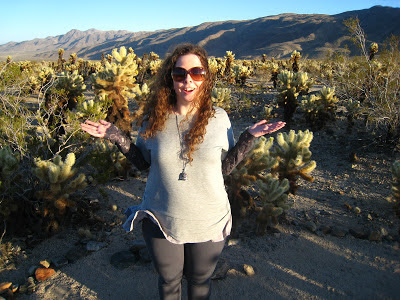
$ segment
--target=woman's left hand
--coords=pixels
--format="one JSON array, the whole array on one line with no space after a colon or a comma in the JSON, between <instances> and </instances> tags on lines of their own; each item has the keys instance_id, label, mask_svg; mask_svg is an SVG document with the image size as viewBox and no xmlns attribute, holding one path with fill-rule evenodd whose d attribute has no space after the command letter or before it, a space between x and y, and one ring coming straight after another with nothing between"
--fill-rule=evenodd
<instances>
[{"instance_id":1,"label":"woman's left hand","mask_svg":"<svg viewBox=\"0 0 400 300\"><path fill-rule=\"evenodd\" d=\"M248 130L253 136L258 137L274 132L282 128L286 125L286 123L281 121L274 123L267 123L266 119L261 121L259 122L250 127Z\"/></svg>"}]
</instances>

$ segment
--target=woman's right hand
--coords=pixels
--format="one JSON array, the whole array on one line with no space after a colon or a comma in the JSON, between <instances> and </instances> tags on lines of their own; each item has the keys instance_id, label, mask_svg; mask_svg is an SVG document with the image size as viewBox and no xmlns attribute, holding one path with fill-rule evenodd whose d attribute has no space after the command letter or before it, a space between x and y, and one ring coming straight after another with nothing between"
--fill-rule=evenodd
<instances>
[{"instance_id":1,"label":"woman's right hand","mask_svg":"<svg viewBox=\"0 0 400 300\"><path fill-rule=\"evenodd\" d=\"M88 120L87 120L83 123L81 123L81 129L93 136L96 137L102 138L109 139L111 138L113 134L117 134L119 133L119 129L114 125L104 120L99 120L99 123Z\"/></svg>"}]
</instances>

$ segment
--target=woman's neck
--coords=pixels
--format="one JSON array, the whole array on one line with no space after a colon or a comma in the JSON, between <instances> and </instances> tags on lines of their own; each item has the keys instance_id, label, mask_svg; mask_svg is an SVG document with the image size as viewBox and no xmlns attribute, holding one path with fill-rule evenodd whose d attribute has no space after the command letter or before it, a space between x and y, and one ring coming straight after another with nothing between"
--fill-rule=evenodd
<instances>
[{"instance_id":1,"label":"woman's neck","mask_svg":"<svg viewBox=\"0 0 400 300\"><path fill-rule=\"evenodd\" d=\"M197 108L192 108L192 105L179 105L177 104L174 109L173 113L177 115L186 115L190 112L191 114L195 114L197 110Z\"/></svg>"}]
</instances>

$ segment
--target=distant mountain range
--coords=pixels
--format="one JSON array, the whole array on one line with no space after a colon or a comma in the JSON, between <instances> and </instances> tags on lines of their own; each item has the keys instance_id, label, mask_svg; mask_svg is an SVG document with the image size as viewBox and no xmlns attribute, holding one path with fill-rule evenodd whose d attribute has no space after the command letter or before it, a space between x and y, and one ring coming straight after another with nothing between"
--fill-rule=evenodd
<instances>
[{"instance_id":1,"label":"distant mountain range","mask_svg":"<svg viewBox=\"0 0 400 300\"><path fill-rule=\"evenodd\" d=\"M307 14L283 14L242 21L224 21L203 23L197 26L178 28L148 32L131 32L123 30L115 31L103 31L92 29L86 31L72 30L63 35L21 42L10 42L6 44L0 45L0 60L4 60L9 54L15 60L56 60L58 56L58 49L62 47L65 51L64 57L68 58L71 53L76 53L80 59L99 60L102 53L110 54L113 49L123 46L133 48L136 54L140 56L151 51L157 53L161 58L177 44L184 42L196 43L202 45L208 52L210 56L223 57L227 50L233 51L236 58L250 58L259 57L264 54L278 58L287 57L295 50L310 58L324 57L328 51L340 51L348 47L354 55L359 53L350 40L347 28L343 24L343 20L357 16L369 42L376 42L380 44L393 34L400 37L400 8L376 6L369 9L345 12L337 15Z\"/></svg>"}]
</instances>

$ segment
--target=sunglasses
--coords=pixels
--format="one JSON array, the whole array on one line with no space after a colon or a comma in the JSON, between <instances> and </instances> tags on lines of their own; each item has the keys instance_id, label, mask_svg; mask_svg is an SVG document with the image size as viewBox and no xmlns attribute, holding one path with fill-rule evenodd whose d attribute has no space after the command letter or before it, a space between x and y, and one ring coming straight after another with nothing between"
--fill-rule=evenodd
<instances>
[{"instance_id":1,"label":"sunglasses","mask_svg":"<svg viewBox=\"0 0 400 300\"><path fill-rule=\"evenodd\" d=\"M203 81L205 80L206 72L203 68L199 67L194 67L188 70L185 69L180 67L176 67L172 69L171 75L174 81L177 82L183 82L186 78L189 73L191 77L194 81Z\"/></svg>"}]
</instances>

